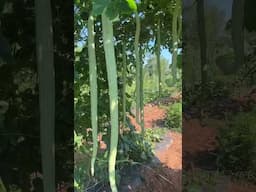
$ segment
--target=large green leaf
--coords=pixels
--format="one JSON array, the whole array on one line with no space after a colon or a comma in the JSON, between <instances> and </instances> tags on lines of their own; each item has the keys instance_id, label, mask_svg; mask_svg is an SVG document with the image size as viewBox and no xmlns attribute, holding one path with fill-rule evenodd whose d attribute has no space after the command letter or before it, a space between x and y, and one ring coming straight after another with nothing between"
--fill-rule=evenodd
<instances>
[{"instance_id":1,"label":"large green leaf","mask_svg":"<svg viewBox=\"0 0 256 192\"><path fill-rule=\"evenodd\" d=\"M92 4L93 4L92 12L94 16L101 15L106 8L106 14L107 16L112 22L118 20L119 13L120 14L129 14L133 11L136 11L137 9L136 1L134 0L126 0L126 2L123 0L93 0Z\"/></svg>"},{"instance_id":2,"label":"large green leaf","mask_svg":"<svg viewBox=\"0 0 256 192\"><path fill-rule=\"evenodd\" d=\"M94 16L101 15L103 13L104 9L108 7L108 6L111 2L111 0L93 0L92 3L93 7L92 9L92 13Z\"/></svg>"},{"instance_id":3,"label":"large green leaf","mask_svg":"<svg viewBox=\"0 0 256 192\"><path fill-rule=\"evenodd\" d=\"M121 0L120 2L119 0L119 5L118 5L120 10L122 11L122 14L131 14L132 13L132 9L130 7L128 3L123 0Z\"/></svg>"},{"instance_id":4,"label":"large green leaf","mask_svg":"<svg viewBox=\"0 0 256 192\"><path fill-rule=\"evenodd\" d=\"M108 6L106 12L107 17L113 22L114 21L118 20L119 16L118 18L120 10L119 3L118 1L111 1Z\"/></svg>"}]
</instances>

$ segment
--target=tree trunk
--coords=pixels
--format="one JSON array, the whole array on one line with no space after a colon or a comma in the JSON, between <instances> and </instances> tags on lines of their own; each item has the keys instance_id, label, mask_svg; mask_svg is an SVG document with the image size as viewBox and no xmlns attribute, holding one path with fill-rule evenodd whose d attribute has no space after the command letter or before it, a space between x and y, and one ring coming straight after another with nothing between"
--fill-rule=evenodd
<instances>
[{"instance_id":1,"label":"tree trunk","mask_svg":"<svg viewBox=\"0 0 256 192\"><path fill-rule=\"evenodd\" d=\"M40 113L40 137L41 145L42 163L43 181L44 191L51 192L55 192L55 133L55 84L54 61L52 25L51 4L50 0L36 0L35 3L36 27L36 42L37 58L39 81L39 91Z\"/></svg>"}]
</instances>

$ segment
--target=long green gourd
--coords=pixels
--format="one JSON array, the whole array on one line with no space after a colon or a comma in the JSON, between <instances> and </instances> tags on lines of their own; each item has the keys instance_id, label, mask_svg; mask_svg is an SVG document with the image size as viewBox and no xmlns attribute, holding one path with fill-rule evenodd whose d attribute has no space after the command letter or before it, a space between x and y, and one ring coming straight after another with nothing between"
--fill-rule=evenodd
<instances>
[{"instance_id":1,"label":"long green gourd","mask_svg":"<svg viewBox=\"0 0 256 192\"><path fill-rule=\"evenodd\" d=\"M178 46L178 31L177 27L178 21L179 11L180 13L179 8L180 10L179 6L180 6L179 0L177 0L176 3L173 14L172 27L173 42L173 46L172 61L172 70L174 81L175 82L177 77L176 74L177 76L177 72L176 70L177 66L177 62Z\"/></svg>"},{"instance_id":2,"label":"long green gourd","mask_svg":"<svg viewBox=\"0 0 256 192\"><path fill-rule=\"evenodd\" d=\"M143 87L144 83L143 85L144 74L143 70L143 66L141 63L140 68L140 120L142 133L143 137L145 133L144 122L144 94L143 89L144 85ZM142 56L140 52L140 61L142 61Z\"/></svg>"},{"instance_id":3,"label":"long green gourd","mask_svg":"<svg viewBox=\"0 0 256 192\"><path fill-rule=\"evenodd\" d=\"M109 177L110 185L112 192L117 192L116 182L115 177L115 168L117 151L118 139L118 95L117 78L117 74L116 63L114 46L113 39L113 25L112 23L106 15L104 10L102 17L102 26L103 36L104 48L107 70L108 79L109 93L110 105L111 127L111 140L110 144L109 163Z\"/></svg>"},{"instance_id":4,"label":"long green gourd","mask_svg":"<svg viewBox=\"0 0 256 192\"><path fill-rule=\"evenodd\" d=\"M178 39L181 39L182 37L182 4L181 0L177 0L178 6L179 4L178 11Z\"/></svg>"},{"instance_id":5,"label":"long green gourd","mask_svg":"<svg viewBox=\"0 0 256 192\"><path fill-rule=\"evenodd\" d=\"M140 111L141 113L140 104L140 70L140 61L139 56L140 58L139 49L139 42L140 32L141 28L139 15L137 11L135 13L136 25L135 40L134 45L135 49L135 53L136 71L136 121L140 126L141 122L141 116ZM144 133L144 130L143 131Z\"/></svg>"},{"instance_id":6,"label":"long green gourd","mask_svg":"<svg viewBox=\"0 0 256 192\"><path fill-rule=\"evenodd\" d=\"M157 55L156 53L157 57L157 63L158 79L158 93L160 97L162 90L161 91L162 86L161 88L162 85L161 80L161 70L160 55L160 53L161 49L160 51L161 46L160 48L161 42L161 35L160 31L161 33L160 20L160 16L158 16L157 31Z\"/></svg>"},{"instance_id":7,"label":"long green gourd","mask_svg":"<svg viewBox=\"0 0 256 192\"><path fill-rule=\"evenodd\" d=\"M123 72L122 76L123 82L123 90L122 94L123 104L123 125L125 128L126 124L126 74L127 66L126 51L125 43L123 40L122 47L122 51L123 67Z\"/></svg>"},{"instance_id":8,"label":"long green gourd","mask_svg":"<svg viewBox=\"0 0 256 192\"><path fill-rule=\"evenodd\" d=\"M97 135L98 135L98 119L97 113L98 115L97 104L97 76L96 55L95 52L94 31L94 18L91 14L88 19L88 48L89 62L90 90L91 111L91 123L92 127L93 143L93 152L91 162L91 175L94 176L94 170L97 153L98 145Z\"/></svg>"},{"instance_id":9,"label":"long green gourd","mask_svg":"<svg viewBox=\"0 0 256 192\"><path fill-rule=\"evenodd\" d=\"M39 92L40 114L40 134L41 148L42 162L43 182L44 192L55 192L55 145L54 143L55 137L54 133L55 129L55 82L54 67L53 44L52 23L51 8L51 4L50 0L36 0L35 3L36 29L36 40L37 60L39 80Z\"/></svg>"}]
</instances>

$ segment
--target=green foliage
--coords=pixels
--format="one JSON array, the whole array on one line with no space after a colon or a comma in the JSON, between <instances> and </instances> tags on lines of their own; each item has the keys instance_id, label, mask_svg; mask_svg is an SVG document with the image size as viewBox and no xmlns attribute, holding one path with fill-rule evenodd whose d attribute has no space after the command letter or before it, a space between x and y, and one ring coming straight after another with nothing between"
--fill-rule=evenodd
<instances>
[{"instance_id":1,"label":"green foliage","mask_svg":"<svg viewBox=\"0 0 256 192\"><path fill-rule=\"evenodd\" d=\"M177 56L177 67L180 69L182 69L182 56L183 55L179 54Z\"/></svg>"},{"instance_id":2,"label":"green foliage","mask_svg":"<svg viewBox=\"0 0 256 192\"><path fill-rule=\"evenodd\" d=\"M0 179L0 191L3 192L7 192L6 188L2 181L1 176Z\"/></svg>"},{"instance_id":3,"label":"green foliage","mask_svg":"<svg viewBox=\"0 0 256 192\"><path fill-rule=\"evenodd\" d=\"M221 129L218 139L219 143L218 160L218 164L219 168L230 173L239 173L246 172L251 173L249 179L256 181L256 142L255 144L256 136L256 120L255 118L256 114L256 110L248 113L240 113L231 119L228 127Z\"/></svg>"},{"instance_id":4,"label":"green foliage","mask_svg":"<svg viewBox=\"0 0 256 192\"><path fill-rule=\"evenodd\" d=\"M92 152L92 145L80 134L74 133L75 137L74 139L75 143L75 172L74 179L75 187L76 191L80 191L90 187L97 183L101 182L103 186L103 184L108 184L108 160L109 142L108 135L104 135L103 138L104 142L108 145L106 151L98 153L97 158L95 164L95 175L93 178L90 174L90 163ZM131 131L124 132L123 136L119 138L119 142L117 154L117 160L116 162L117 166L116 175L117 183L118 185L120 177L119 172L121 168L134 162L139 162L141 163L150 161L153 156L152 147L153 142L160 141L160 135L164 133L164 129L151 131L147 130L143 139L142 135L131 130Z\"/></svg>"},{"instance_id":5,"label":"green foliage","mask_svg":"<svg viewBox=\"0 0 256 192\"><path fill-rule=\"evenodd\" d=\"M111 0L93 0L92 3L93 4L92 8L92 12L94 16L101 15L106 7L110 4Z\"/></svg>"},{"instance_id":6,"label":"green foliage","mask_svg":"<svg viewBox=\"0 0 256 192\"><path fill-rule=\"evenodd\" d=\"M84 0L77 0L75 6L75 80L74 84L75 98L75 129L77 134L76 139L76 154L83 159L77 163L75 169L75 180L78 192L97 183L103 183L107 184L108 177L107 173L108 161L108 155L110 143L110 115L108 95L109 91L107 72L102 41L102 26L100 17L95 17L95 44L97 64L98 102L98 112L99 130L103 135L103 140L107 146L106 152L98 152L95 164L95 177L91 177L89 173L89 167L92 150L92 131L85 131L85 129L91 127L90 122L90 110L89 73L87 46L88 37L85 29L88 28L87 18L92 9L95 16L100 15L105 11L106 16L113 22L117 17L121 21L114 23L114 40L117 68L118 91L119 89L118 101L121 101L122 95L123 80L122 76L123 68L122 61L121 44L125 41L127 61L127 69L126 73L127 81L127 100L126 111L128 111L135 97L133 95L135 88L134 84L135 74L134 41L135 21L132 14L137 10L136 0L92 0L93 4L92 7ZM119 139L118 151L116 165L117 182L118 184L119 172L121 167L128 162L136 161L143 162L149 160L152 155L152 143L159 140L160 133L148 133L145 140L136 132L128 122L128 126L132 131L124 133L123 137ZM150 33L155 31L155 16L158 11L161 16L161 25L170 29L170 23L171 13L165 10L168 0L162 0L161 2L149 1L141 1L139 5L140 7L138 13L141 20L144 26L141 30L141 36L139 46L142 59L148 53L154 54L154 50L150 44L155 37ZM169 49L171 44L171 32L168 30L160 35L166 40L161 43L161 47ZM119 122L122 117L122 102L118 102L119 112ZM163 79L163 87L166 88L164 92L165 96L170 95L170 89L167 89ZM169 74L167 70L163 66L163 71L167 74ZM123 14L129 14L128 18ZM151 7L149 11L148 7Z\"/></svg>"},{"instance_id":7,"label":"green foliage","mask_svg":"<svg viewBox=\"0 0 256 192\"><path fill-rule=\"evenodd\" d=\"M108 18L112 21L114 21L118 18L120 14L131 14L132 12L137 10L137 6L135 0L125 0L127 1L121 0L93 0L92 4L93 4L92 8L92 12L94 16L102 15L103 12L106 8L106 14Z\"/></svg>"},{"instance_id":8,"label":"green foliage","mask_svg":"<svg viewBox=\"0 0 256 192\"><path fill-rule=\"evenodd\" d=\"M144 102L147 103L153 102L159 99L160 98L168 97L170 94L170 90L173 90L171 89L165 89L161 92L160 96L158 92L148 92L144 93Z\"/></svg>"},{"instance_id":9,"label":"green foliage","mask_svg":"<svg viewBox=\"0 0 256 192\"><path fill-rule=\"evenodd\" d=\"M151 129L146 129L144 139L150 143L152 144L150 145L154 145L156 143L161 141L162 139L162 138L167 131L167 129L163 128L155 128Z\"/></svg>"},{"instance_id":10,"label":"green foliage","mask_svg":"<svg viewBox=\"0 0 256 192\"><path fill-rule=\"evenodd\" d=\"M84 139L82 135L80 134L78 135L75 131L74 134L74 140L75 154L75 158L74 177L74 184L75 190L81 191L80 190L84 189L85 185L85 180L89 178L87 177L90 177L89 173L90 167L87 165L90 165L90 159L88 158L85 159L86 155L89 155L90 150L85 147L87 146L83 145L84 143ZM79 159L81 158L82 160Z\"/></svg>"},{"instance_id":11,"label":"green foliage","mask_svg":"<svg viewBox=\"0 0 256 192\"><path fill-rule=\"evenodd\" d=\"M220 98L226 97L229 95L230 91L229 89L223 82L219 81L212 81L205 84L205 88L206 89L202 90L201 84L195 84L194 87L186 88L185 86L183 89L183 93L184 97L183 102L184 106L197 105L201 103L204 103L216 101Z\"/></svg>"},{"instance_id":12,"label":"green foliage","mask_svg":"<svg viewBox=\"0 0 256 192\"><path fill-rule=\"evenodd\" d=\"M169 129L171 129L175 130L179 132L181 132L182 118L182 104L181 102L177 102L170 106L167 112L166 125Z\"/></svg>"},{"instance_id":13,"label":"green foliage","mask_svg":"<svg viewBox=\"0 0 256 192\"><path fill-rule=\"evenodd\" d=\"M126 0L131 10L136 11L137 9L136 1L134 0Z\"/></svg>"},{"instance_id":14,"label":"green foliage","mask_svg":"<svg viewBox=\"0 0 256 192\"><path fill-rule=\"evenodd\" d=\"M133 131L129 131L129 132L122 137L121 137L119 145L119 153L118 160L120 157L120 155L122 155L126 157L128 159L137 162L145 162L150 160L153 156L151 143L145 140L144 140L142 135Z\"/></svg>"},{"instance_id":15,"label":"green foliage","mask_svg":"<svg viewBox=\"0 0 256 192\"><path fill-rule=\"evenodd\" d=\"M183 191L186 192L195 192L202 191L204 188L208 190L206 191L216 191L215 187L218 181L223 175L223 174L217 171L215 172L211 172L203 170L196 170L198 171L188 172L184 172L183 175Z\"/></svg>"}]
</instances>

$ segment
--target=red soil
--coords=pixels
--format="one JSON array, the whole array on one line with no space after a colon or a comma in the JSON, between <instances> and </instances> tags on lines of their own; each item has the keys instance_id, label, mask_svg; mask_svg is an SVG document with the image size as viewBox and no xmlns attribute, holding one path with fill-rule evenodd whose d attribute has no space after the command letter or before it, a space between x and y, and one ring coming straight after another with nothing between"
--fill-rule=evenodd
<instances>
[{"instance_id":1,"label":"red soil","mask_svg":"<svg viewBox=\"0 0 256 192\"><path fill-rule=\"evenodd\" d=\"M154 105L151 105L149 104L144 107L144 127L147 128L152 128L156 127L156 122L160 120L160 121L165 119L166 115L166 113L164 109L160 109L158 106ZM137 131L141 131L141 129L139 125L137 124L136 119L129 115L127 116L129 117L131 122L135 127Z\"/></svg>"},{"instance_id":2,"label":"red soil","mask_svg":"<svg viewBox=\"0 0 256 192\"><path fill-rule=\"evenodd\" d=\"M166 166L172 169L176 169L181 170L182 168L182 137L180 133L169 131L168 135L171 137L169 138L174 140L170 147L166 150L162 150L162 151L157 153L156 155L159 160ZM155 126L155 122L159 120L164 120L166 116L166 110L162 109L155 105L156 106L150 105L146 105L144 108L144 112L145 128L154 128ZM131 121L135 126L138 131L140 131L140 127L136 122L135 118L130 117Z\"/></svg>"},{"instance_id":3,"label":"red soil","mask_svg":"<svg viewBox=\"0 0 256 192\"><path fill-rule=\"evenodd\" d=\"M247 184L241 183L240 184L231 182L232 183L229 183L228 187L227 192L255 192L256 190L256 186L251 184Z\"/></svg>"},{"instance_id":4,"label":"red soil","mask_svg":"<svg viewBox=\"0 0 256 192\"><path fill-rule=\"evenodd\" d=\"M168 134L173 141L170 147L169 146L166 150L162 150L156 153L157 158L161 161L163 167L153 170L155 171L146 170L144 171L147 176L145 180L145 186L142 186L137 192L144 191L150 189L157 192L178 192L182 191L181 186L182 188L182 172L182 150L193 155L199 152L215 150L217 146L216 135L217 137L217 127L212 126L203 127L198 119L192 119L190 120L183 120L183 138L187 141L183 145L183 150L182 147L182 135L179 133L170 131ZM163 120L165 117L165 110L159 108L158 106L146 105L144 109L145 111L145 128L151 128L155 127L155 123L158 119ZM256 186L251 184L231 182L229 182L227 186L227 192L252 192L256 191ZM135 123L135 119L130 117L132 121L136 126L136 130L140 131L140 127ZM169 181L164 181L163 177L164 178Z\"/></svg>"},{"instance_id":5,"label":"red soil","mask_svg":"<svg viewBox=\"0 0 256 192\"><path fill-rule=\"evenodd\" d=\"M166 166L166 172L168 173L169 177L169 178L173 183L174 189L171 189L169 184L169 191L172 191L181 192L182 180L182 135L179 133L173 132L169 132L169 134L172 140L173 140L171 146L166 150L156 153L157 158L159 159L164 166ZM162 191L162 192L167 191L168 187L166 188L161 187Z\"/></svg>"},{"instance_id":6,"label":"red soil","mask_svg":"<svg viewBox=\"0 0 256 192\"><path fill-rule=\"evenodd\" d=\"M214 150L217 146L216 136L217 136L217 126L209 126L203 127L198 119L192 119L188 120L183 120L183 137L180 133L169 131L169 135L172 140L172 144L166 149L160 151L156 153L156 157L159 159L163 166L152 170L145 168L143 171L146 176L145 181L145 186L141 186L138 192L143 191L148 191L151 189L155 192L181 192L182 180L181 182L182 174L181 175L182 167L182 151L189 154L194 155L199 152L208 151ZM156 124L157 121L163 121L166 116L166 111L158 106L149 104L144 107L144 114L145 128L152 128L157 127ZM229 182L227 192L252 192L256 191L256 186L254 185L243 184L239 183ZM129 116L131 122L139 133L141 131L140 127L136 122L135 118ZM105 144L101 142L101 148L106 148ZM182 136L186 142L182 144ZM256 98L255 93L254 97L250 98L251 100ZM243 98L240 99L243 101L247 99Z\"/></svg>"},{"instance_id":7,"label":"red soil","mask_svg":"<svg viewBox=\"0 0 256 192\"><path fill-rule=\"evenodd\" d=\"M179 170L183 169L182 168L182 136L180 133L174 132L169 132L170 137L173 141L171 145L168 149L164 151L160 151L156 153L156 155L161 162L168 167L172 169Z\"/></svg>"},{"instance_id":8,"label":"red soil","mask_svg":"<svg viewBox=\"0 0 256 192\"><path fill-rule=\"evenodd\" d=\"M216 138L217 132L216 128L210 127L202 127L199 120L197 119L193 119L189 120L184 120L183 123L183 138L187 142L183 143L183 152L187 152L191 154L196 154L197 152L210 151L215 149L217 145Z\"/></svg>"},{"instance_id":9,"label":"red soil","mask_svg":"<svg viewBox=\"0 0 256 192\"><path fill-rule=\"evenodd\" d=\"M145 169L143 175L146 175L145 182L145 186L140 187L139 191L144 191L150 189L155 192L181 192L182 179L181 181L182 176L181 172L182 166L182 137L180 133L172 132L170 130L168 134L173 141L170 147L169 146L166 150L162 150L156 153L156 157L159 159L162 164L162 167L156 168L153 171L149 169ZM145 128L152 128L157 127L156 122L160 120L161 121L165 119L166 115L166 111L160 108L156 105L149 105L144 106L144 114ZM137 124L135 119L130 116L131 123L134 125L137 131L141 131L140 126Z\"/></svg>"}]
</instances>

